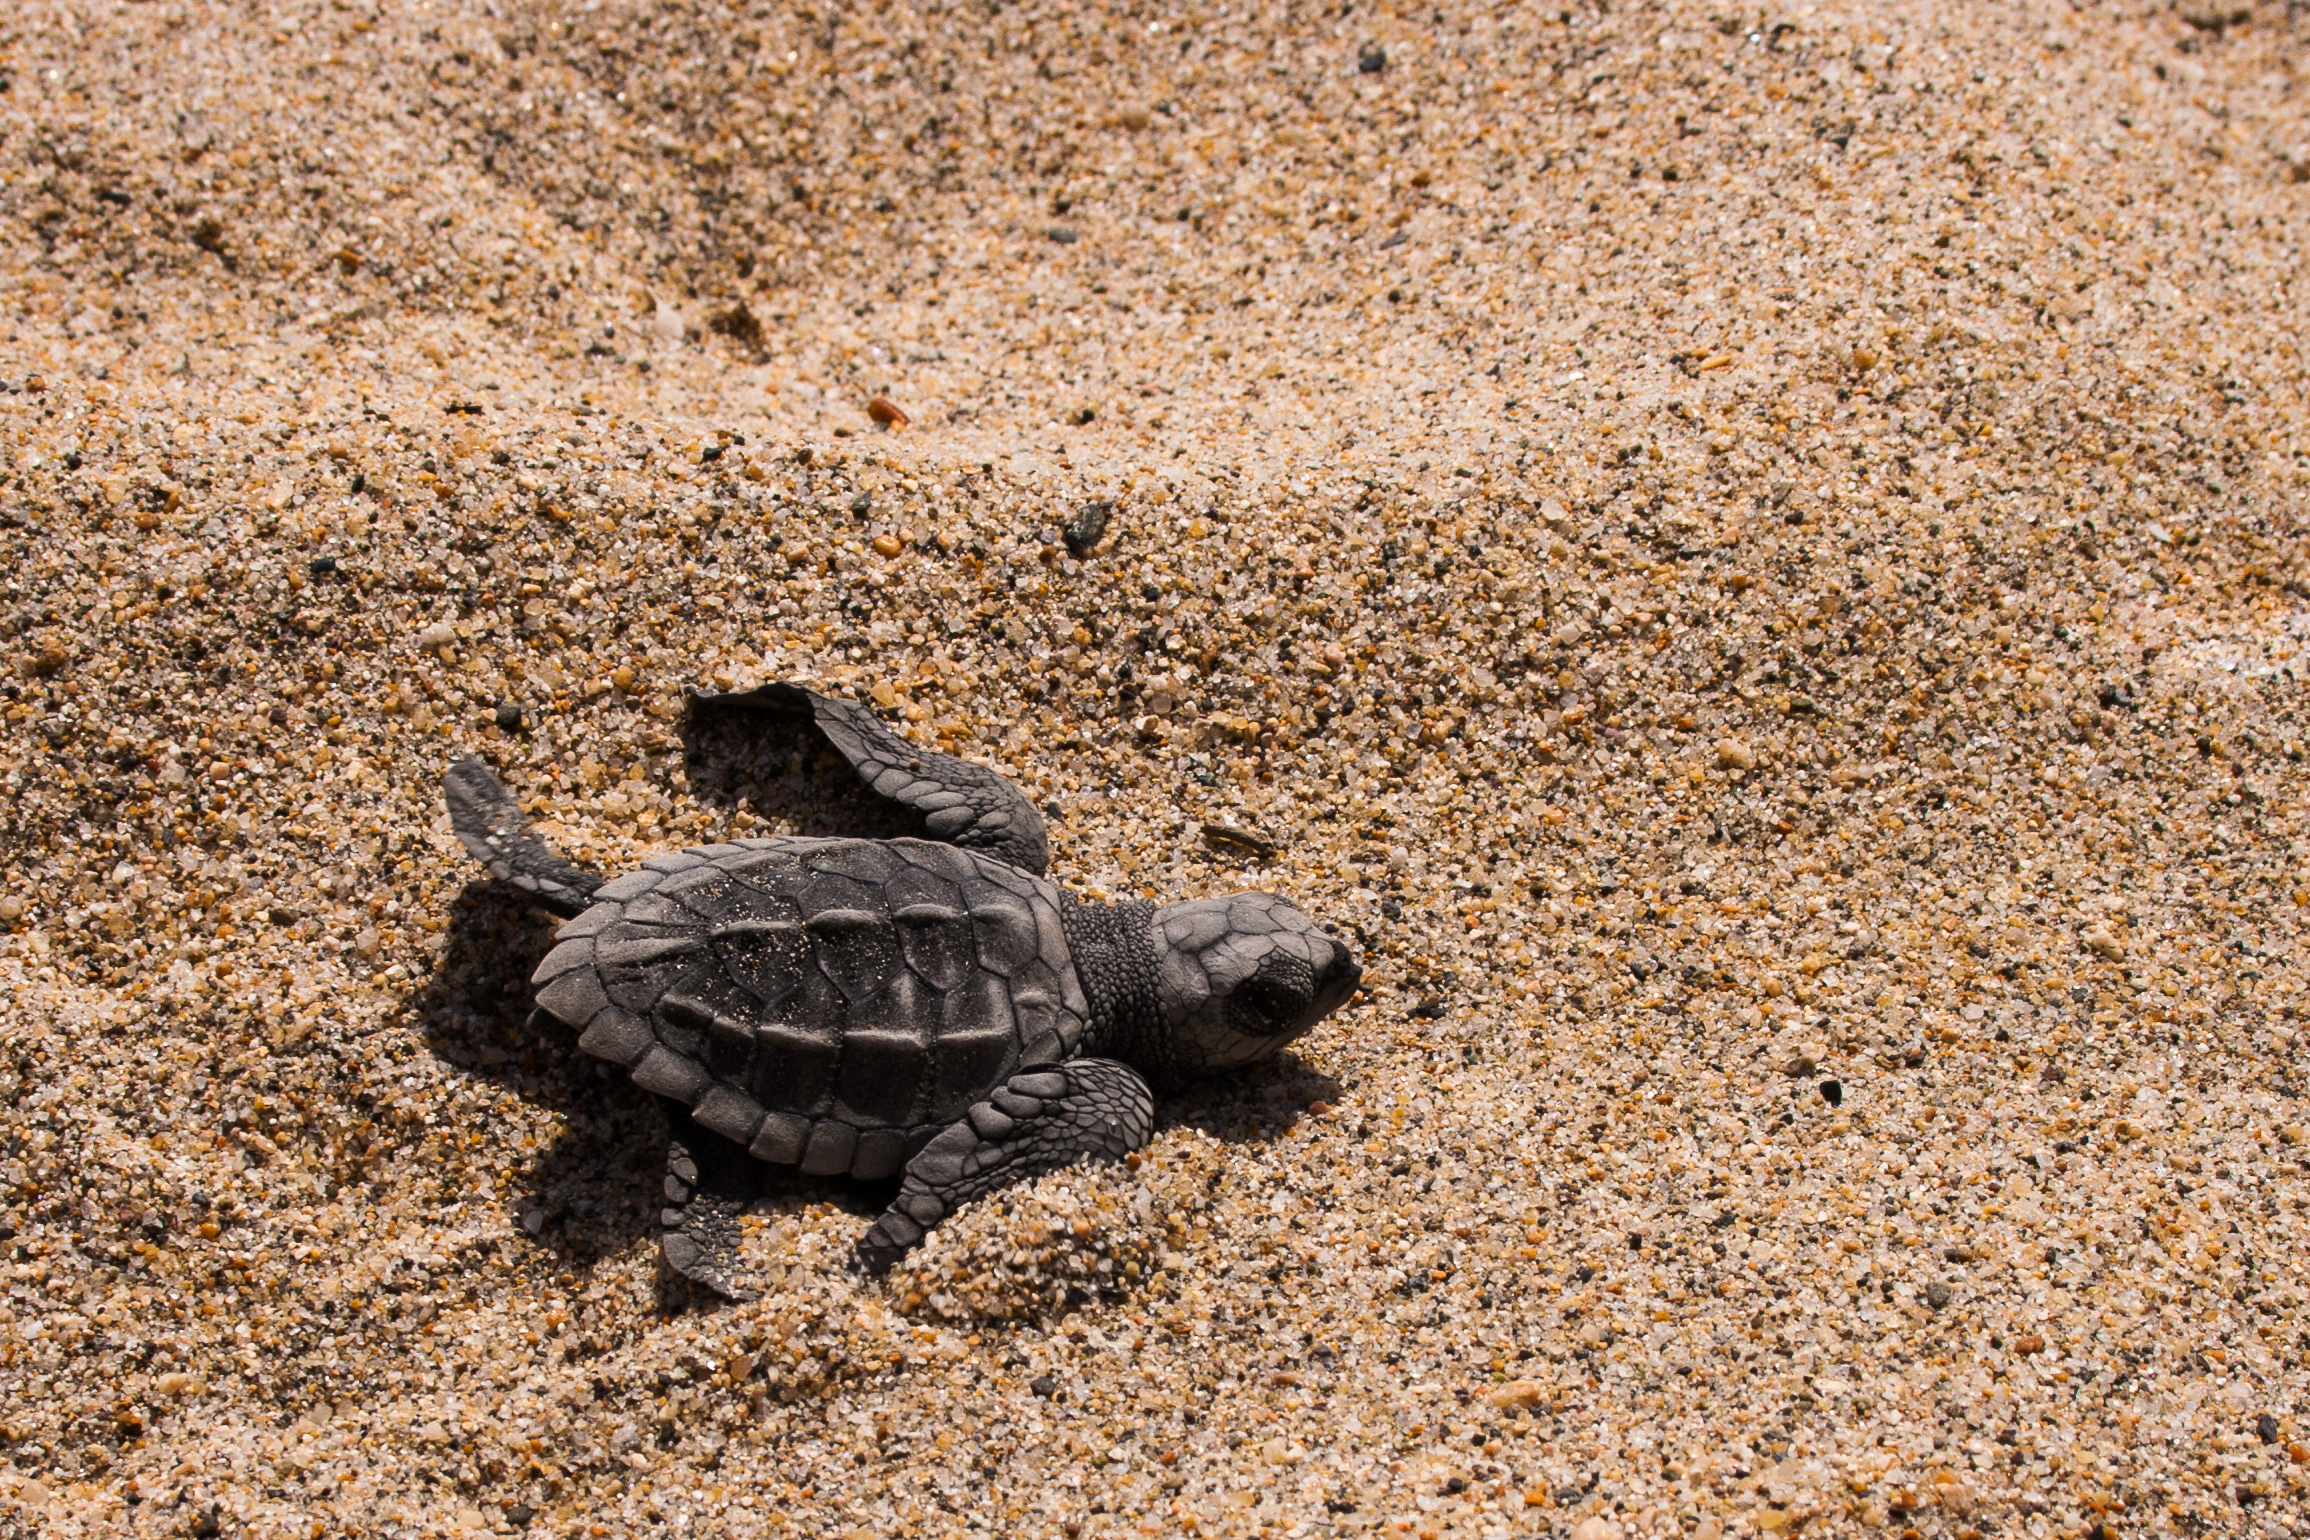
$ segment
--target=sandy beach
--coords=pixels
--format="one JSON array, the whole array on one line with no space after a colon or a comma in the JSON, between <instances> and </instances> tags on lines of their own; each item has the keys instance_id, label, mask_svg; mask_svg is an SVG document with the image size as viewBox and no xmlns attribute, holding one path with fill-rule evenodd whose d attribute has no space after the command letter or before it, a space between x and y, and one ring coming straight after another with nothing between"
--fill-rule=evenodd
<instances>
[{"instance_id":1,"label":"sandy beach","mask_svg":"<svg viewBox=\"0 0 2310 1540\"><path fill-rule=\"evenodd\" d=\"M2310 670L2309 17L2282 3L1472 7L341 0L254 5L24 0L0 22L0 1533L47 1536L1690 1536L2287 1536L2303 1530L2309 1462L2303 675ZM891 1186L780 1175L744 1236L756 1299L716 1302L662 1270L655 1243L665 1129L653 1102L529 1006L553 922L490 888L449 832L440 774L480 753L561 850L612 873L686 844L823 827L817 771L689 722L683 695L779 679L866 702L911 739L999 767L1051 813L1053 876L1092 900L1279 891L1357 945L1364 992L1274 1063L1165 1098L1149 1149L976 1204L880 1281L849 1260Z\"/></svg>"}]
</instances>

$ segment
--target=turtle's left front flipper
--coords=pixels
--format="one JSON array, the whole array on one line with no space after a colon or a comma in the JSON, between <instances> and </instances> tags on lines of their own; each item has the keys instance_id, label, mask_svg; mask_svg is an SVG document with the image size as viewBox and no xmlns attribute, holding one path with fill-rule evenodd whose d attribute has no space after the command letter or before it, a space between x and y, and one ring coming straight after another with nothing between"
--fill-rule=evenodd
<instances>
[{"instance_id":1,"label":"turtle's left front flipper","mask_svg":"<svg viewBox=\"0 0 2310 1540\"><path fill-rule=\"evenodd\" d=\"M563 858L534 833L509 792L483 760L469 756L454 762L444 777L444 791L456 835L468 851L485 865L494 878L521 892L542 907L567 920L585 911L603 878Z\"/></svg>"},{"instance_id":2,"label":"turtle's left front flipper","mask_svg":"<svg viewBox=\"0 0 2310 1540\"><path fill-rule=\"evenodd\" d=\"M929 838L983 853L1038 876L1047 873L1048 839L1042 815L1023 792L997 770L908 743L866 707L782 682L742 692L690 695L691 711L703 714L747 712L790 726L805 725L845 757L871 792L921 814Z\"/></svg>"},{"instance_id":3,"label":"turtle's left front flipper","mask_svg":"<svg viewBox=\"0 0 2310 1540\"><path fill-rule=\"evenodd\" d=\"M1153 1135L1154 1107L1151 1089L1136 1071L1116 1060L1080 1059L1017 1074L930 1142L909 1162L899 1196L857 1245L862 1260L873 1272L884 1272L934 1226L963 1205L999 1187L1088 1159L1114 1160L1145 1146Z\"/></svg>"}]
</instances>

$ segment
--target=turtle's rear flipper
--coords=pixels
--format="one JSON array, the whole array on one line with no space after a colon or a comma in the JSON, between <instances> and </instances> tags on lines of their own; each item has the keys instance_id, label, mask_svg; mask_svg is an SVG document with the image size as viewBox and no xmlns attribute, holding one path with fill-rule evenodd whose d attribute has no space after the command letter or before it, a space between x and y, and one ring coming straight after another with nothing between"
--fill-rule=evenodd
<instances>
[{"instance_id":1,"label":"turtle's rear flipper","mask_svg":"<svg viewBox=\"0 0 2310 1540\"><path fill-rule=\"evenodd\" d=\"M1114 1160L1147 1144L1153 1132L1153 1097L1142 1076L1125 1064L1106 1059L1079 1059L1015 1075L930 1142L909 1162L900 1195L856 1247L870 1271L884 1272L934 1226L968 1202L996 1188L1088 1159Z\"/></svg>"},{"instance_id":2,"label":"turtle's rear flipper","mask_svg":"<svg viewBox=\"0 0 2310 1540\"><path fill-rule=\"evenodd\" d=\"M760 1169L736 1143L695 1123L688 1109L662 1097L670 1130L661 1222L661 1252L672 1270L727 1299L746 1298L738 1286L740 1218L758 1193Z\"/></svg>"},{"instance_id":3,"label":"turtle's rear flipper","mask_svg":"<svg viewBox=\"0 0 2310 1540\"><path fill-rule=\"evenodd\" d=\"M998 771L908 743L863 705L823 696L794 685L774 683L750 691L722 694L692 693L690 705L694 713L752 712L813 731L843 755L870 790L921 815L929 838L986 854L1035 875L1045 875L1048 861L1047 834L1042 816L1023 792Z\"/></svg>"},{"instance_id":4,"label":"turtle's rear flipper","mask_svg":"<svg viewBox=\"0 0 2310 1540\"><path fill-rule=\"evenodd\" d=\"M454 762L444 778L444 791L456 835L468 851L485 865L494 879L513 887L556 915L569 919L584 911L603 878L566 860L533 832L509 793L483 760L470 756Z\"/></svg>"}]
</instances>

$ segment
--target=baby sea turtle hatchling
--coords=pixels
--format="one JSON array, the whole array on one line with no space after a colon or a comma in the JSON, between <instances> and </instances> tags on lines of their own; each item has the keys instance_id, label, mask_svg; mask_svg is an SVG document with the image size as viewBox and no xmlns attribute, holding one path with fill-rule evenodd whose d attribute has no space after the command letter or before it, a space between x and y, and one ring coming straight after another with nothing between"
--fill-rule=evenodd
<instances>
[{"instance_id":1,"label":"baby sea turtle hatchling","mask_svg":"<svg viewBox=\"0 0 2310 1540\"><path fill-rule=\"evenodd\" d=\"M1151 1139L1154 1086L1250 1064L1275 1053L1351 998L1361 978L1356 958L1287 899L1257 892L1171 903L1083 903L1048 879L1044 821L1026 797L998 772L904 742L865 707L776 683L743 693L693 696L693 712L733 715L766 731L813 734L841 754L874 793L921 818L924 838L754 838L685 849L607 883L548 848L485 763L469 757L450 767L444 786L456 834L492 875L567 920L533 978L538 1006L579 1030L583 1049L619 1064L665 1104L671 1126L660 1244L670 1267L721 1294L737 1297L738 1218L755 1195L763 1163L867 1179L904 1175L896 1200L857 1244L863 1262L881 1271L958 1207L997 1187L1087 1158L1118 1158Z\"/></svg>"}]
</instances>

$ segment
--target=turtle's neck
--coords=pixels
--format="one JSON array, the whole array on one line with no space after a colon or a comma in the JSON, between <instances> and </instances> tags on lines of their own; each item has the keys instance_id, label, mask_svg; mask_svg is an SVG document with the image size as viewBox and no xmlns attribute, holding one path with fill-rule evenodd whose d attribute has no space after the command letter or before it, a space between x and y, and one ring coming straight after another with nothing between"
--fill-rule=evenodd
<instances>
[{"instance_id":1,"label":"turtle's neck","mask_svg":"<svg viewBox=\"0 0 2310 1540\"><path fill-rule=\"evenodd\" d=\"M1090 1006L1091 1016L1082 1051L1085 1055L1119 1059L1153 1078L1168 1070L1170 1057L1157 989L1157 962L1149 926L1156 907L1150 900L1111 905L1080 902L1061 889L1060 911L1071 957Z\"/></svg>"}]
</instances>

